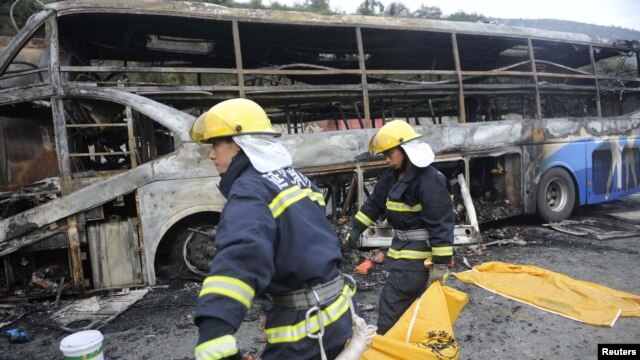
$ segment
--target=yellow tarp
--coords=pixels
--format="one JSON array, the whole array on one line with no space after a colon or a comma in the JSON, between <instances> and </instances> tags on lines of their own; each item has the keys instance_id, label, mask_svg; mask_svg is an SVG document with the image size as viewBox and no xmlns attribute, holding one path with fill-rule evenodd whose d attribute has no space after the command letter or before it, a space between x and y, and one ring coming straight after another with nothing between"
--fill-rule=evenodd
<instances>
[{"instance_id":1,"label":"yellow tarp","mask_svg":"<svg viewBox=\"0 0 640 360\"><path fill-rule=\"evenodd\" d=\"M453 324L468 301L467 294L445 286L441 286L439 282L434 282L423 294L402 316L390 330L383 336L377 335L373 338L372 347L361 355L361 360L387 360L438 359L459 359L459 348L453 334Z\"/></svg>"},{"instance_id":2,"label":"yellow tarp","mask_svg":"<svg viewBox=\"0 0 640 360\"><path fill-rule=\"evenodd\" d=\"M619 316L640 316L640 296L633 294L619 291L594 283L574 279L567 276L534 266L517 265L500 262L489 262L476 266L472 270L453 274L456 278L467 283L475 284L487 290L524 303L579 321L595 325L613 326Z\"/></svg>"}]
</instances>

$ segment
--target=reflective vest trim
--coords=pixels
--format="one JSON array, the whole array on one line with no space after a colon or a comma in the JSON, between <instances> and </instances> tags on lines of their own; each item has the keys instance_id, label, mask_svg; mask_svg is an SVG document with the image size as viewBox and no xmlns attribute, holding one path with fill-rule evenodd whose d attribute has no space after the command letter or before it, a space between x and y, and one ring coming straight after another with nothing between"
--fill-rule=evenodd
<instances>
[{"instance_id":1,"label":"reflective vest trim","mask_svg":"<svg viewBox=\"0 0 640 360\"><path fill-rule=\"evenodd\" d=\"M358 211L354 217L364 225L368 227L374 224L374 220L371 219L365 214L361 211Z\"/></svg>"},{"instance_id":2,"label":"reflective vest trim","mask_svg":"<svg viewBox=\"0 0 640 360\"><path fill-rule=\"evenodd\" d=\"M387 254L390 258L397 259L408 259L421 260L433 257L432 256L432 252L430 251L403 250L397 250L389 247Z\"/></svg>"},{"instance_id":3,"label":"reflective vest trim","mask_svg":"<svg viewBox=\"0 0 640 360\"><path fill-rule=\"evenodd\" d=\"M320 205L324 207L326 205L325 203L323 194L319 192L314 192L310 189L304 189L305 192L311 195L308 196L312 199L312 200L316 202Z\"/></svg>"},{"instance_id":4,"label":"reflective vest trim","mask_svg":"<svg viewBox=\"0 0 640 360\"><path fill-rule=\"evenodd\" d=\"M293 325L288 325L265 329L265 333L269 344L292 342L299 341L307 336L305 324L307 320L303 320ZM353 296L355 292L350 290L349 286L345 285L340 296L327 307L320 312L325 327L326 327L338 320L343 314L349 310L349 296ZM309 322L311 333L317 333L320 328L318 320L318 312L315 316L310 317Z\"/></svg>"},{"instance_id":5,"label":"reflective vest trim","mask_svg":"<svg viewBox=\"0 0 640 360\"><path fill-rule=\"evenodd\" d=\"M255 293L254 289L252 288L246 283L236 278L225 276L209 276L204 280L202 288L200 292L199 297L211 294L216 294L226 296L239 302L249 308Z\"/></svg>"},{"instance_id":6,"label":"reflective vest trim","mask_svg":"<svg viewBox=\"0 0 640 360\"><path fill-rule=\"evenodd\" d=\"M386 209L389 210L399 212L421 212L422 208L421 204L419 204L412 206L409 205L404 203L391 201L392 200L387 199L386 205Z\"/></svg>"},{"instance_id":7,"label":"reflective vest trim","mask_svg":"<svg viewBox=\"0 0 640 360\"><path fill-rule=\"evenodd\" d=\"M451 246L445 246L443 247L432 247L432 251L434 256L453 256L453 247Z\"/></svg>"},{"instance_id":8,"label":"reflective vest trim","mask_svg":"<svg viewBox=\"0 0 640 360\"><path fill-rule=\"evenodd\" d=\"M196 347L194 353L196 360L216 360L228 357L237 354L238 350L235 337L232 335L227 335L202 343Z\"/></svg>"},{"instance_id":9,"label":"reflective vest trim","mask_svg":"<svg viewBox=\"0 0 640 360\"><path fill-rule=\"evenodd\" d=\"M276 218L282 214L289 206L306 197L322 206L326 206L322 193L314 192L310 188L303 189L296 185L282 191L273 199L269 205L269 208L274 218Z\"/></svg>"}]
</instances>

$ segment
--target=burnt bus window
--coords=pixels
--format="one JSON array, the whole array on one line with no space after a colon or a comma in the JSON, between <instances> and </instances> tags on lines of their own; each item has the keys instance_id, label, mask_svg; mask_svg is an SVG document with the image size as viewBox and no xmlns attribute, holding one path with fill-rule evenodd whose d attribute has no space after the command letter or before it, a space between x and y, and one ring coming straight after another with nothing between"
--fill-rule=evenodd
<instances>
[{"instance_id":1,"label":"burnt bus window","mask_svg":"<svg viewBox=\"0 0 640 360\"><path fill-rule=\"evenodd\" d=\"M59 181L59 173L51 111L46 101L28 102L4 106L0 106L0 219L12 216L29 208L57 197L60 190Z\"/></svg>"},{"instance_id":2,"label":"burnt bus window","mask_svg":"<svg viewBox=\"0 0 640 360\"><path fill-rule=\"evenodd\" d=\"M34 35L20 50L14 59L12 60L7 69L0 77L0 88L4 89L25 86L40 84L49 80L48 66L49 62L47 46L44 34L44 29L40 28ZM12 38L8 36L0 36L0 53L9 45Z\"/></svg>"},{"instance_id":3,"label":"burnt bus window","mask_svg":"<svg viewBox=\"0 0 640 360\"><path fill-rule=\"evenodd\" d=\"M65 113L67 121L67 133L69 141L69 152L74 177L78 178L96 176L96 172L126 170L174 151L175 147L173 133L161 125L136 111L131 108L128 112L125 106L104 101L84 100L65 100Z\"/></svg>"}]
</instances>

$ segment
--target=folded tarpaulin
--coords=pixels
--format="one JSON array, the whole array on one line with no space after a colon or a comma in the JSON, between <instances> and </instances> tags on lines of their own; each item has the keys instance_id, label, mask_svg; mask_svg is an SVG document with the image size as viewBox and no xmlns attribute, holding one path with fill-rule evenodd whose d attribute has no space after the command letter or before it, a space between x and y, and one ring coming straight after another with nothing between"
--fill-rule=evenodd
<instances>
[{"instance_id":1,"label":"folded tarpaulin","mask_svg":"<svg viewBox=\"0 0 640 360\"><path fill-rule=\"evenodd\" d=\"M453 324L468 301L466 293L445 286L441 286L439 282L434 282L410 307L384 336L378 335L374 336L371 348L363 353L360 360L392 360L433 359L459 359L459 348L453 333Z\"/></svg>"},{"instance_id":2,"label":"folded tarpaulin","mask_svg":"<svg viewBox=\"0 0 640 360\"><path fill-rule=\"evenodd\" d=\"M489 262L476 266L471 270L454 274L456 278L467 283L475 284L487 290L518 301L579 321L595 325L613 326L619 316L640 316L640 296L633 294L619 291L594 283L574 279L567 276L534 266L517 265L500 262Z\"/></svg>"}]
</instances>

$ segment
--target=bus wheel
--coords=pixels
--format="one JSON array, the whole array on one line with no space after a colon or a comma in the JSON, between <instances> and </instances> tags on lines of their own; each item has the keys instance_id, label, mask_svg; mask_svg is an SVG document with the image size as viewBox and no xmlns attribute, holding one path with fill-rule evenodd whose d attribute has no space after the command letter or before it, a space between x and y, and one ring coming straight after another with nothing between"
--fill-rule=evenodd
<instances>
[{"instance_id":1,"label":"bus wheel","mask_svg":"<svg viewBox=\"0 0 640 360\"><path fill-rule=\"evenodd\" d=\"M538 214L545 220L549 222L559 222L568 218L571 214L575 205L576 196L574 184L570 175L566 170L557 167L549 170L543 175L538 185L536 193L536 202Z\"/></svg>"},{"instance_id":2,"label":"bus wheel","mask_svg":"<svg viewBox=\"0 0 640 360\"><path fill-rule=\"evenodd\" d=\"M184 270L199 276L206 276L213 258L216 254L215 239L215 234L216 230L214 226L207 225L189 227L181 231L178 237L179 241L177 243L178 246L177 253L180 254L181 266Z\"/></svg>"}]
</instances>

